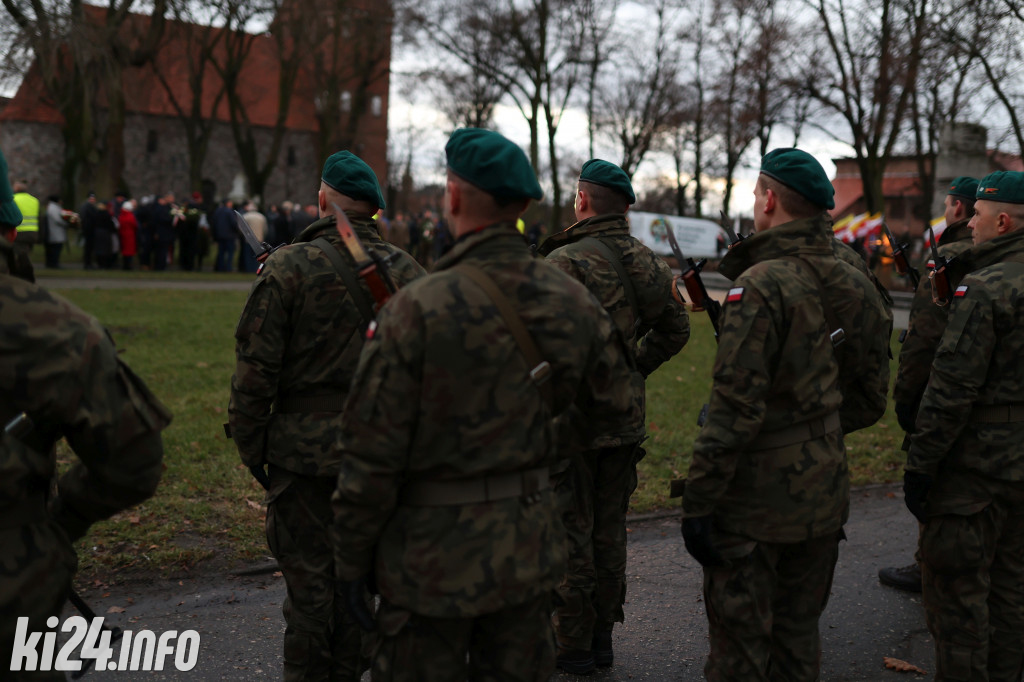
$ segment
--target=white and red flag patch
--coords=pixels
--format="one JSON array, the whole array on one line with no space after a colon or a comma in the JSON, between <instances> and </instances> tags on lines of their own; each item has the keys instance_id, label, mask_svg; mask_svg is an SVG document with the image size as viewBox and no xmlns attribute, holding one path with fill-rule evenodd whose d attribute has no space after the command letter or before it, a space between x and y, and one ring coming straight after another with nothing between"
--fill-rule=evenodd
<instances>
[{"instance_id":1,"label":"white and red flag patch","mask_svg":"<svg viewBox=\"0 0 1024 682\"><path fill-rule=\"evenodd\" d=\"M968 286L964 285L960 285L962 286L958 286L954 294L955 297L961 297L965 296L968 290Z\"/></svg>"},{"instance_id":2,"label":"white and red flag patch","mask_svg":"<svg viewBox=\"0 0 1024 682\"><path fill-rule=\"evenodd\" d=\"M736 287L729 290L727 295L726 302L732 302L739 301L742 299L744 292L744 287Z\"/></svg>"}]
</instances>

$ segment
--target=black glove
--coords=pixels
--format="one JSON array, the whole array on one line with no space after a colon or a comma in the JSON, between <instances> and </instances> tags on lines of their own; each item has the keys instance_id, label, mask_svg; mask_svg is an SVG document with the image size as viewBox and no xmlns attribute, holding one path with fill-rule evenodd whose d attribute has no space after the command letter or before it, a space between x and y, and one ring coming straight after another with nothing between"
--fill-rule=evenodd
<instances>
[{"instance_id":1,"label":"black glove","mask_svg":"<svg viewBox=\"0 0 1024 682\"><path fill-rule=\"evenodd\" d=\"M899 425L906 433L911 434L916 431L916 418L919 407L919 403L903 403L897 402L894 406L895 411Z\"/></svg>"},{"instance_id":2,"label":"black glove","mask_svg":"<svg viewBox=\"0 0 1024 682\"><path fill-rule=\"evenodd\" d=\"M905 496L905 503L907 507L920 523L925 523L927 519L925 509L928 493L933 482L933 478L927 474L911 471L906 471L904 477L903 487Z\"/></svg>"},{"instance_id":3,"label":"black glove","mask_svg":"<svg viewBox=\"0 0 1024 682\"><path fill-rule=\"evenodd\" d=\"M248 467L252 475L260 484L264 489L269 491L270 487L270 479L266 471L262 465L255 465Z\"/></svg>"},{"instance_id":4,"label":"black glove","mask_svg":"<svg viewBox=\"0 0 1024 682\"><path fill-rule=\"evenodd\" d=\"M704 567L711 567L722 566L725 562L711 541L712 519L711 515L683 518L681 529L687 551Z\"/></svg>"},{"instance_id":5,"label":"black glove","mask_svg":"<svg viewBox=\"0 0 1024 682\"><path fill-rule=\"evenodd\" d=\"M366 577L364 576L352 581L344 581L340 583L342 593L347 595L346 610L356 623L365 631L375 631L375 622L366 604L367 582Z\"/></svg>"}]
</instances>

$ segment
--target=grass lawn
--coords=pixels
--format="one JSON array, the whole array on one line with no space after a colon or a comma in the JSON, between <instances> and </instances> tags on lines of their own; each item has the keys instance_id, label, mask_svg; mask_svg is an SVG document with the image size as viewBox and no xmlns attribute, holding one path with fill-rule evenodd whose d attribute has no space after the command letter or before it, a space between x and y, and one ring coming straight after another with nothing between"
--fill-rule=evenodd
<instances>
[{"instance_id":1,"label":"grass lawn","mask_svg":"<svg viewBox=\"0 0 1024 682\"><path fill-rule=\"evenodd\" d=\"M78 547L83 575L88 576L112 567L170 574L191 570L205 562L228 565L268 554L263 533L263 491L242 466L233 445L223 434L234 356L233 330L247 293L243 291L123 290L68 290L59 292L99 318L110 330L125 359L174 414L174 421L164 433L166 472L156 496L142 505L94 527ZM708 318L702 313L693 315L691 341L682 353L657 371L648 381L649 454L640 465L638 489L632 500L632 512L648 512L678 505L668 500L668 481L685 476L690 460L690 448L697 433L696 416L707 397L715 346ZM902 435L891 409L879 424L847 438L854 485L898 480L902 461L898 447ZM73 455L63 450L60 455L66 463Z\"/></svg>"}]
</instances>

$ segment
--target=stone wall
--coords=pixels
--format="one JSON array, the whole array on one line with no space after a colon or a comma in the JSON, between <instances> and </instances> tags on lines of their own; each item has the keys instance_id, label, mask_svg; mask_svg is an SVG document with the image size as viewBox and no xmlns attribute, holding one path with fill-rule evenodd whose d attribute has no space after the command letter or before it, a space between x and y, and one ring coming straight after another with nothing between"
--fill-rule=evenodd
<instances>
[{"instance_id":1,"label":"stone wall","mask_svg":"<svg viewBox=\"0 0 1024 682\"><path fill-rule=\"evenodd\" d=\"M182 124L174 117L128 114L124 133L126 164L124 176L131 194L136 197L172 191L180 198L188 195L188 154ZM41 197L58 192L64 145L59 125L9 120L0 125L0 146L8 162L11 179L28 179L30 192ZM309 204L315 204L321 168L315 150L314 132L288 131L285 136L274 172L268 181L264 201L267 205L288 200ZM243 176L229 123L216 123L204 165L203 178L215 182L217 199L228 195ZM256 129L257 149L269 149L272 137L270 129ZM378 146L368 141L368 149ZM82 194L91 188L82 187Z\"/></svg>"}]
</instances>

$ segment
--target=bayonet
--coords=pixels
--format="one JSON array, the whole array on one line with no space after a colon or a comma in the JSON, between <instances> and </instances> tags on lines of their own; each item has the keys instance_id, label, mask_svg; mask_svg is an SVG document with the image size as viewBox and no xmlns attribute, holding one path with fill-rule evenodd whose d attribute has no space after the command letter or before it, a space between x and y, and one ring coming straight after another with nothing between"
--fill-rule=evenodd
<instances>
[{"instance_id":1,"label":"bayonet","mask_svg":"<svg viewBox=\"0 0 1024 682\"><path fill-rule=\"evenodd\" d=\"M729 222L727 217L724 211L720 211L722 219L722 228L726 233L729 240L728 248L730 248L747 237L744 236L739 236Z\"/></svg>"},{"instance_id":2,"label":"bayonet","mask_svg":"<svg viewBox=\"0 0 1024 682\"><path fill-rule=\"evenodd\" d=\"M692 308L694 312L706 311L711 321L717 343L720 329L721 304L708 293L701 277L702 270L706 263L706 258L695 262L692 258L686 258L682 252L675 237L673 227L666 220L667 236L669 244L681 270L681 274L673 280L673 290L678 291L676 282L681 279L691 300Z\"/></svg>"},{"instance_id":3,"label":"bayonet","mask_svg":"<svg viewBox=\"0 0 1024 682\"><path fill-rule=\"evenodd\" d=\"M938 252L933 227L929 224L930 243L932 254L932 267L929 272L928 276L931 283L933 301L936 305L944 307L950 304L950 286L947 268L949 261Z\"/></svg>"},{"instance_id":4,"label":"bayonet","mask_svg":"<svg viewBox=\"0 0 1024 682\"><path fill-rule=\"evenodd\" d=\"M883 218L881 225L884 232L889 242L895 267L900 274L909 277L914 291L918 287L920 276L916 268L911 266L906 253L907 245L898 243L889 229Z\"/></svg>"},{"instance_id":5,"label":"bayonet","mask_svg":"<svg viewBox=\"0 0 1024 682\"><path fill-rule=\"evenodd\" d=\"M398 290L388 272L391 257L381 258L372 252L368 253L354 231L345 213L336 203L332 203L336 219L336 226L345 248L354 260L356 269L360 278L366 283L375 302L375 312Z\"/></svg>"},{"instance_id":6,"label":"bayonet","mask_svg":"<svg viewBox=\"0 0 1024 682\"><path fill-rule=\"evenodd\" d=\"M261 271L266 259L279 247L272 247L269 243L259 240L241 214L236 209L234 211L236 226L246 243L254 253L256 259L260 264L257 270L257 275Z\"/></svg>"}]
</instances>

